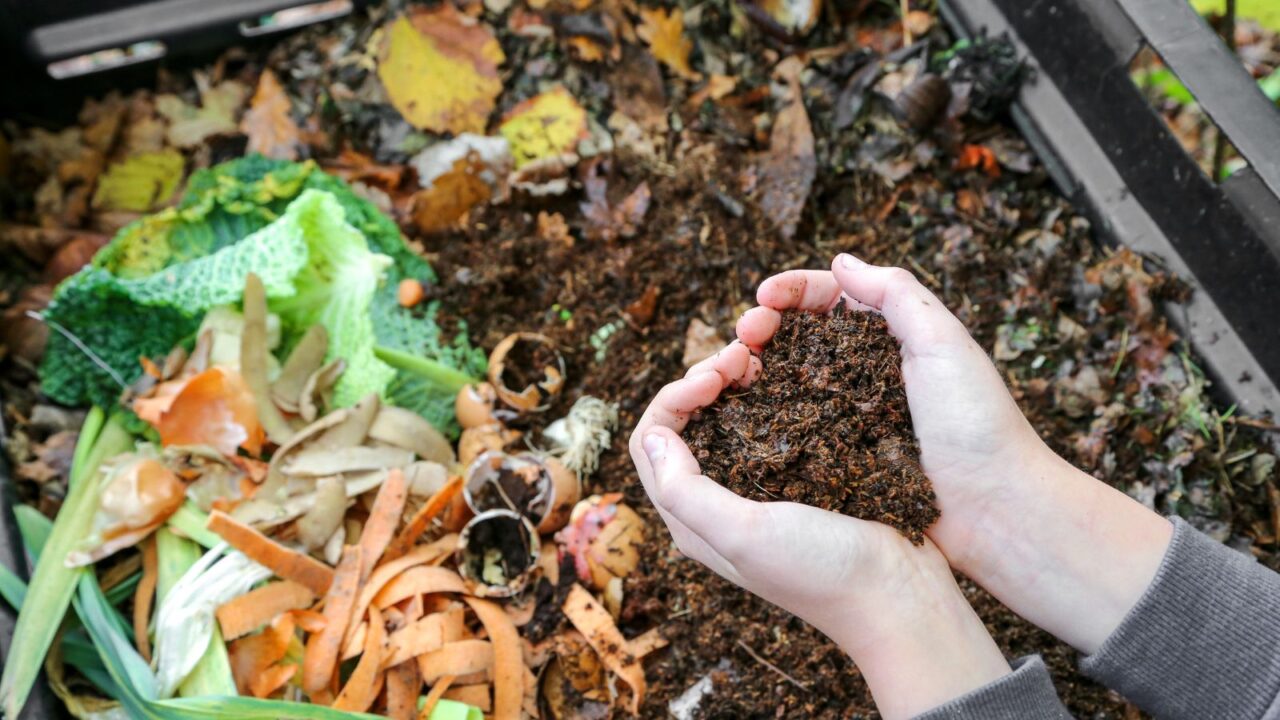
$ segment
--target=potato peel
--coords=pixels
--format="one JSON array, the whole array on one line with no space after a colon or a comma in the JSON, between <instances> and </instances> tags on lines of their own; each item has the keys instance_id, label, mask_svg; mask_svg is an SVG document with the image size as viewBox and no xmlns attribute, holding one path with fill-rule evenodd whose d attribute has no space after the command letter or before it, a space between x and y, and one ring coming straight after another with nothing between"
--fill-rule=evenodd
<instances>
[{"instance_id":1,"label":"potato peel","mask_svg":"<svg viewBox=\"0 0 1280 720\"><path fill-rule=\"evenodd\" d=\"M633 690L629 705L632 714L638 714L646 686L643 669L638 658L632 652L628 642L620 632L605 608L583 587L575 582L561 608L571 623L586 639L608 669L623 680Z\"/></svg>"}]
</instances>

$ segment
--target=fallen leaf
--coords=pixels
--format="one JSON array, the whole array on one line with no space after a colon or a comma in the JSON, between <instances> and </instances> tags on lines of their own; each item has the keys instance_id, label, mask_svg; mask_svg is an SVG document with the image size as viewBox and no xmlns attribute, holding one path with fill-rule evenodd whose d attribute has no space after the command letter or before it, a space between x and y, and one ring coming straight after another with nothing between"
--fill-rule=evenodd
<instances>
[{"instance_id":1,"label":"fallen leaf","mask_svg":"<svg viewBox=\"0 0 1280 720\"><path fill-rule=\"evenodd\" d=\"M537 218L537 233L539 238L547 242L572 245L572 239L568 225L563 216L559 213L543 211L539 211Z\"/></svg>"},{"instance_id":2,"label":"fallen leaf","mask_svg":"<svg viewBox=\"0 0 1280 720\"><path fill-rule=\"evenodd\" d=\"M246 152L256 152L271 158L291 160L297 160L299 144L299 129L290 115L291 102L273 71L263 70L248 109L241 120L240 129L248 138Z\"/></svg>"},{"instance_id":3,"label":"fallen leaf","mask_svg":"<svg viewBox=\"0 0 1280 720\"><path fill-rule=\"evenodd\" d=\"M163 204L172 196L183 176L185 161L181 153L171 148L161 151L135 155L111 165L101 177L92 201L93 207L100 210L117 211L147 212Z\"/></svg>"},{"instance_id":4,"label":"fallen leaf","mask_svg":"<svg viewBox=\"0 0 1280 720\"><path fill-rule=\"evenodd\" d=\"M235 117L248 95L247 87L241 83L229 80L212 87L205 87L208 82L197 77L197 81L201 86L201 108L196 108L175 95L169 94L157 96L155 105L157 112L169 120L170 125L166 135L169 144L187 149L199 145L207 138L214 135L237 132L238 127Z\"/></svg>"},{"instance_id":5,"label":"fallen leaf","mask_svg":"<svg viewBox=\"0 0 1280 720\"><path fill-rule=\"evenodd\" d=\"M502 136L508 141L518 169L534 161L554 158L574 152L579 142L589 135L586 111L564 87L559 86L518 104L507 113L499 129Z\"/></svg>"},{"instance_id":6,"label":"fallen leaf","mask_svg":"<svg viewBox=\"0 0 1280 720\"><path fill-rule=\"evenodd\" d=\"M643 181L618 205L612 207L608 204L604 162L594 161L584 168L583 183L586 201L579 205L587 223L586 234L588 238L607 241L634 236L648 209L651 201L651 192L647 183Z\"/></svg>"},{"instance_id":7,"label":"fallen leaf","mask_svg":"<svg viewBox=\"0 0 1280 720\"><path fill-rule=\"evenodd\" d=\"M78 435L76 431L61 431L54 434L44 441L33 446L34 459L18 463L15 468L16 478L42 484L51 480L68 477Z\"/></svg>"},{"instance_id":8,"label":"fallen leaf","mask_svg":"<svg viewBox=\"0 0 1280 720\"><path fill-rule=\"evenodd\" d=\"M641 8L640 13L643 23L637 30L637 34L649 44L653 55L679 76L688 79L697 79L701 76L689 65L689 56L693 47L693 42L684 36L683 10L677 8L670 11L660 8Z\"/></svg>"},{"instance_id":9,"label":"fallen leaf","mask_svg":"<svg viewBox=\"0 0 1280 720\"><path fill-rule=\"evenodd\" d=\"M715 329L695 316L690 322L687 328L682 363L687 368L709 357L719 351L726 344Z\"/></svg>"},{"instance_id":10,"label":"fallen leaf","mask_svg":"<svg viewBox=\"0 0 1280 720\"><path fill-rule=\"evenodd\" d=\"M821 14L822 5L821 0L761 0L760 6L775 23L789 34L798 35L805 35L811 31L816 24Z\"/></svg>"},{"instance_id":11,"label":"fallen leaf","mask_svg":"<svg viewBox=\"0 0 1280 720\"><path fill-rule=\"evenodd\" d=\"M626 306L624 312L633 322L642 327L647 326L651 321L656 310L657 301L661 291L657 285L649 285L640 298Z\"/></svg>"},{"instance_id":12,"label":"fallen leaf","mask_svg":"<svg viewBox=\"0 0 1280 720\"><path fill-rule=\"evenodd\" d=\"M999 177L1000 171L996 158L992 150L982 145L970 144L964 144L953 165L953 170L962 171L978 168L991 177Z\"/></svg>"},{"instance_id":13,"label":"fallen leaf","mask_svg":"<svg viewBox=\"0 0 1280 720\"><path fill-rule=\"evenodd\" d=\"M775 118L770 137L770 146L760 162L759 194L761 210L778 226L780 235L785 239L792 238L801 219L817 170L814 141L811 124L804 106L799 81L799 63L779 70L791 88L791 97Z\"/></svg>"},{"instance_id":14,"label":"fallen leaf","mask_svg":"<svg viewBox=\"0 0 1280 720\"><path fill-rule=\"evenodd\" d=\"M572 57L581 62L602 62L606 56L606 48L593 40L584 36L574 36L565 41Z\"/></svg>"},{"instance_id":15,"label":"fallen leaf","mask_svg":"<svg viewBox=\"0 0 1280 720\"><path fill-rule=\"evenodd\" d=\"M410 160L416 170L423 189L414 194L411 203L411 213L417 227L425 233L439 232L459 225L474 207L504 192L503 185L513 163L508 143L503 137L486 137L465 133L454 139L431 146Z\"/></svg>"},{"instance_id":16,"label":"fallen leaf","mask_svg":"<svg viewBox=\"0 0 1280 720\"><path fill-rule=\"evenodd\" d=\"M385 39L379 55L377 71L392 104L411 125L420 129L444 133L483 132L496 100L503 88L497 69L506 58L492 31L487 25L459 13L450 2L433 9L419 10L395 20L385 29Z\"/></svg>"}]
</instances>

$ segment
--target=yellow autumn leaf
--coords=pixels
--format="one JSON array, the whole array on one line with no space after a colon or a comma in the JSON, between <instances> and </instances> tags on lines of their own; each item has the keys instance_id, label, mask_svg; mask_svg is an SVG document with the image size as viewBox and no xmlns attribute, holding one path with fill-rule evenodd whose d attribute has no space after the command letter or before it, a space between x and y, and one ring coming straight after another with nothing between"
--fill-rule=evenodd
<instances>
[{"instance_id":1,"label":"yellow autumn leaf","mask_svg":"<svg viewBox=\"0 0 1280 720\"><path fill-rule=\"evenodd\" d=\"M589 134L586 111L564 87L557 87L516 105L505 117L499 129L500 133L508 141L517 168L535 160L556 156L575 151L579 141Z\"/></svg>"},{"instance_id":2,"label":"yellow autumn leaf","mask_svg":"<svg viewBox=\"0 0 1280 720\"><path fill-rule=\"evenodd\" d=\"M640 37L649 43L653 56L666 65L675 73L687 79L696 79L701 76L689 65L689 56L693 47L693 42L684 36L683 11L677 8L670 11L660 8L641 8L642 25L636 30Z\"/></svg>"},{"instance_id":3,"label":"yellow autumn leaf","mask_svg":"<svg viewBox=\"0 0 1280 720\"><path fill-rule=\"evenodd\" d=\"M112 211L148 212L171 197L182 179L185 161L181 153L173 149L167 149L162 151L138 154L111 165L99 180L92 203L96 209Z\"/></svg>"},{"instance_id":4,"label":"yellow autumn leaf","mask_svg":"<svg viewBox=\"0 0 1280 720\"><path fill-rule=\"evenodd\" d=\"M434 132L459 134L465 132L483 133L502 86L497 69L506 57L488 25L460 14L451 3L444 3L437 9L417 11L394 20L385 31L377 71L393 106L415 127Z\"/></svg>"}]
</instances>

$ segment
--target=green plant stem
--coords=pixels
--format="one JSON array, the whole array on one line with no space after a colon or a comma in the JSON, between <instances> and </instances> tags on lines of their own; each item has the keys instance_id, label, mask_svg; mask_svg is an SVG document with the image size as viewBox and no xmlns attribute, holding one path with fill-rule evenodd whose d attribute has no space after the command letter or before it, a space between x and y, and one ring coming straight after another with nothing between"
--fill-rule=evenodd
<instances>
[{"instance_id":1,"label":"green plant stem","mask_svg":"<svg viewBox=\"0 0 1280 720\"><path fill-rule=\"evenodd\" d=\"M389 348L379 346L373 349L376 357L394 368L421 376L455 393L467 385L479 382L479 380L448 366L436 361Z\"/></svg>"},{"instance_id":2,"label":"green plant stem","mask_svg":"<svg viewBox=\"0 0 1280 720\"><path fill-rule=\"evenodd\" d=\"M167 525L180 535L195 541L207 549L211 549L223 540L220 537L207 529L208 515L198 508L195 504L188 500L172 515L167 519Z\"/></svg>"},{"instance_id":3,"label":"green plant stem","mask_svg":"<svg viewBox=\"0 0 1280 720\"><path fill-rule=\"evenodd\" d=\"M96 482L98 468L107 459L133 448L133 438L125 429L120 416L114 414L104 422L102 410L94 408L86 418L74 455L67 496L34 569L28 588L26 610L19 613L9 654L0 683L0 703L6 717L17 718L27 699L63 617L75 591L77 581L88 571L83 568L67 568L65 557L87 534L98 506L103 484Z\"/></svg>"}]
</instances>

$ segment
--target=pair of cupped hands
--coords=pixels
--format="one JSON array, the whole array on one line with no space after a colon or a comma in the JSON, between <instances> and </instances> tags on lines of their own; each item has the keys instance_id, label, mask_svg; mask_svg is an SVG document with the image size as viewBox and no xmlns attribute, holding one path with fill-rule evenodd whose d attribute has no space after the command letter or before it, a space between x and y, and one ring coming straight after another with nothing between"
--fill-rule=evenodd
<instances>
[{"instance_id":1,"label":"pair of cupped hands","mask_svg":"<svg viewBox=\"0 0 1280 720\"><path fill-rule=\"evenodd\" d=\"M1085 652L1095 652L1136 601L1154 574L1171 534L1168 522L1061 460L1042 441L1019 410L993 364L956 317L908 271L872 265L844 253L833 260L831 271L794 270L768 278L758 289L757 304L737 321L737 340L659 391L629 440L638 474L680 551L734 583L799 616L836 641L856 661L885 717L910 717L997 680L1012 670L955 582L953 568L969 576L1015 611ZM705 476L680 435L691 416L728 389L746 387L763 372L758 353L777 331L783 311L829 312L838 304L882 314L901 347L903 377L924 471L933 483L941 516L916 547L890 527L794 503L749 501Z\"/></svg>"}]
</instances>

